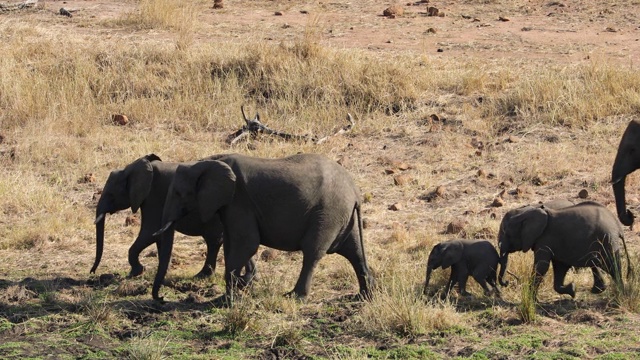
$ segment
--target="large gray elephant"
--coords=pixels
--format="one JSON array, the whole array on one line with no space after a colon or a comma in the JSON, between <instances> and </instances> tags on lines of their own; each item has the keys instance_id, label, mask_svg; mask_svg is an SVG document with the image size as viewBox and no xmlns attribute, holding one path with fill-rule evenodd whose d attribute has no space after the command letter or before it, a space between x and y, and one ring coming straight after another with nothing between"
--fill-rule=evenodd
<instances>
[{"instance_id":1,"label":"large gray elephant","mask_svg":"<svg viewBox=\"0 0 640 360\"><path fill-rule=\"evenodd\" d=\"M451 271L446 290L447 295L455 285L457 283L461 295L465 296L470 295L466 290L466 283L469 276L471 276L480 284L484 291L485 295L490 295L491 292L487 284L491 285L495 292L499 295L500 292L496 283L498 261L499 259L498 254L494 246L491 242L484 240L465 240L451 240L440 243L434 246L428 258L425 284L423 292L426 294L432 272L434 269L441 268L446 269L451 266Z\"/></svg>"},{"instance_id":2,"label":"large gray elephant","mask_svg":"<svg viewBox=\"0 0 640 360\"><path fill-rule=\"evenodd\" d=\"M614 214L605 207L595 202L588 201L575 205L559 209L551 209L543 207L531 207L514 216L505 224L503 237L500 243L500 252L503 258L512 252L534 250L534 270L535 274L534 289L538 287L550 264L553 263L554 279L554 291L575 297L575 285L572 283L565 286L564 279L567 272L571 267L597 267L606 271L622 287L622 281L620 251L620 243L626 248L622 228ZM591 292L599 293L605 289L604 281L598 272L594 272L594 285ZM628 270L631 273L631 266L627 252ZM508 263L503 259L504 264Z\"/></svg>"},{"instance_id":3,"label":"large gray elephant","mask_svg":"<svg viewBox=\"0 0 640 360\"><path fill-rule=\"evenodd\" d=\"M159 265L152 292L153 298L159 300L158 292L167 271L173 242L173 225L186 215L198 212L203 222L207 223L218 214L224 226L225 275L227 296L231 299L240 267L255 254L260 244L283 251L303 251L302 269L295 287L289 294L304 298L309 293L313 269L324 254L337 253L345 257L351 264L356 272L360 293L365 299L370 296L372 280L365 258L360 210L361 198L359 190L346 170L334 161L318 154L301 154L279 159L258 158L233 154L221 157L214 161L204 161L191 165L182 165L178 167L167 198L163 216L163 228L157 232L163 234L160 250Z\"/></svg>"},{"instance_id":4,"label":"large gray elephant","mask_svg":"<svg viewBox=\"0 0 640 360\"><path fill-rule=\"evenodd\" d=\"M632 212L627 209L625 199L625 184L626 176L640 167L640 121L634 119L628 125L622 136L613 165L612 170L611 180L616 203L616 207L619 220L626 226L632 226L634 221L634 216Z\"/></svg>"},{"instance_id":5,"label":"large gray elephant","mask_svg":"<svg viewBox=\"0 0 640 360\"><path fill-rule=\"evenodd\" d=\"M158 240L152 234L162 226L162 214L168 190L179 163L164 162L154 154L150 154L136 160L122 169L111 172L106 182L96 208L96 256L94 264L90 272L94 274L102 258L104 243L104 230L106 214L111 214L129 208L135 213L140 209L141 213L141 224L138 236L130 248L128 254L128 260L131 267L129 278L143 274L144 268L139 259L140 252ZM223 228L218 217L213 217L203 224L197 212L181 219L176 224L176 230L186 235L203 237L207 246L207 254L204 266L196 276L201 277L211 276L215 269L217 256L223 241ZM246 263L246 276L252 276L256 273L253 260L249 259Z\"/></svg>"}]
</instances>

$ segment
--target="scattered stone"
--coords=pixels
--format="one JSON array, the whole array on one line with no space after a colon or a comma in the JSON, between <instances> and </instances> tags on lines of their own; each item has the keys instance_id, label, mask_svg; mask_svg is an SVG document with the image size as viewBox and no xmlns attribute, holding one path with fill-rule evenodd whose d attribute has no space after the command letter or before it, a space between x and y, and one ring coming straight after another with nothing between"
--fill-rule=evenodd
<instances>
[{"instance_id":1,"label":"scattered stone","mask_svg":"<svg viewBox=\"0 0 640 360\"><path fill-rule=\"evenodd\" d=\"M541 176L537 175L531 180L531 183L536 186L541 186L545 184L546 182Z\"/></svg>"},{"instance_id":2,"label":"scattered stone","mask_svg":"<svg viewBox=\"0 0 640 360\"><path fill-rule=\"evenodd\" d=\"M499 184L500 187L504 189L509 188L513 185L511 181L509 180L505 180Z\"/></svg>"},{"instance_id":3,"label":"scattered stone","mask_svg":"<svg viewBox=\"0 0 640 360\"><path fill-rule=\"evenodd\" d=\"M607 27L605 30L608 32L614 32L612 33L618 32L618 30L612 27Z\"/></svg>"},{"instance_id":4,"label":"scattered stone","mask_svg":"<svg viewBox=\"0 0 640 360\"><path fill-rule=\"evenodd\" d=\"M1 145L4 141L5 139L5 136L1 134L0 135L0 143Z\"/></svg>"},{"instance_id":5,"label":"scattered stone","mask_svg":"<svg viewBox=\"0 0 640 360\"><path fill-rule=\"evenodd\" d=\"M511 143L516 143L520 141L521 140L517 137L512 135L507 138L506 142Z\"/></svg>"},{"instance_id":6,"label":"scattered stone","mask_svg":"<svg viewBox=\"0 0 640 360\"><path fill-rule=\"evenodd\" d=\"M279 11L277 11L273 14L276 16L283 16L283 12Z\"/></svg>"},{"instance_id":7,"label":"scattered stone","mask_svg":"<svg viewBox=\"0 0 640 360\"><path fill-rule=\"evenodd\" d=\"M487 174L483 169L479 169L477 172L477 177L483 178L487 176Z\"/></svg>"},{"instance_id":8,"label":"scattered stone","mask_svg":"<svg viewBox=\"0 0 640 360\"><path fill-rule=\"evenodd\" d=\"M427 16L439 16L439 12L440 13L438 8L432 6L427 8Z\"/></svg>"},{"instance_id":9,"label":"scattered stone","mask_svg":"<svg viewBox=\"0 0 640 360\"><path fill-rule=\"evenodd\" d=\"M491 205L493 207L501 207L505 205L505 200L500 197L495 197Z\"/></svg>"},{"instance_id":10,"label":"scattered stone","mask_svg":"<svg viewBox=\"0 0 640 360\"><path fill-rule=\"evenodd\" d=\"M367 219L369 218L364 218L363 217L362 222L363 229L365 229L369 228L370 224L369 220Z\"/></svg>"},{"instance_id":11,"label":"scattered stone","mask_svg":"<svg viewBox=\"0 0 640 360\"><path fill-rule=\"evenodd\" d=\"M474 137L471 141L471 145L475 148L480 149L478 150L483 150L485 146L483 142Z\"/></svg>"},{"instance_id":12,"label":"scattered stone","mask_svg":"<svg viewBox=\"0 0 640 360\"><path fill-rule=\"evenodd\" d=\"M275 260L277 258L277 254L275 250L267 248L261 253L260 258L263 261L267 262Z\"/></svg>"},{"instance_id":13,"label":"scattered stone","mask_svg":"<svg viewBox=\"0 0 640 360\"><path fill-rule=\"evenodd\" d=\"M344 167L346 167L350 165L351 164L350 159L347 155L343 155L338 158L337 163Z\"/></svg>"},{"instance_id":14,"label":"scattered stone","mask_svg":"<svg viewBox=\"0 0 640 360\"><path fill-rule=\"evenodd\" d=\"M94 183L96 180L95 176L93 173L90 173L86 174L77 182L82 183Z\"/></svg>"},{"instance_id":15,"label":"scattered stone","mask_svg":"<svg viewBox=\"0 0 640 360\"><path fill-rule=\"evenodd\" d=\"M432 28L428 28L425 33L430 34L435 34L437 33L436 29L431 27Z\"/></svg>"},{"instance_id":16,"label":"scattered stone","mask_svg":"<svg viewBox=\"0 0 640 360\"><path fill-rule=\"evenodd\" d=\"M70 19L72 16L71 12L70 12L64 8L60 8L59 13L60 15L69 17Z\"/></svg>"},{"instance_id":17,"label":"scattered stone","mask_svg":"<svg viewBox=\"0 0 640 360\"><path fill-rule=\"evenodd\" d=\"M584 199L588 198L589 194L587 190L585 189L583 189L579 191L578 196L579 198Z\"/></svg>"},{"instance_id":18,"label":"scattered stone","mask_svg":"<svg viewBox=\"0 0 640 360\"><path fill-rule=\"evenodd\" d=\"M402 16L404 12L404 8L402 6L398 5L392 5L384 10L383 12L383 16L389 17Z\"/></svg>"},{"instance_id":19,"label":"scattered stone","mask_svg":"<svg viewBox=\"0 0 640 360\"><path fill-rule=\"evenodd\" d=\"M445 234L458 234L462 232L467 224L467 222L463 220L457 219L455 219L447 225L445 232Z\"/></svg>"},{"instance_id":20,"label":"scattered stone","mask_svg":"<svg viewBox=\"0 0 640 360\"><path fill-rule=\"evenodd\" d=\"M385 169L385 174L389 175L394 174L397 172L393 169Z\"/></svg>"},{"instance_id":21,"label":"scattered stone","mask_svg":"<svg viewBox=\"0 0 640 360\"><path fill-rule=\"evenodd\" d=\"M442 186L438 186L435 191L435 195L437 195L439 197L444 197L446 193L446 189L445 187L441 185Z\"/></svg>"},{"instance_id":22,"label":"scattered stone","mask_svg":"<svg viewBox=\"0 0 640 360\"><path fill-rule=\"evenodd\" d=\"M403 208L402 204L398 203L394 203L387 208L390 210L395 211L399 211L403 209Z\"/></svg>"},{"instance_id":23,"label":"scattered stone","mask_svg":"<svg viewBox=\"0 0 640 360\"><path fill-rule=\"evenodd\" d=\"M531 31L534 29L531 27L524 27L520 29L522 30L520 31L526 32Z\"/></svg>"},{"instance_id":24,"label":"scattered stone","mask_svg":"<svg viewBox=\"0 0 640 360\"><path fill-rule=\"evenodd\" d=\"M214 3L213 8L216 9L222 9L224 7L223 0L214 0Z\"/></svg>"},{"instance_id":25,"label":"scattered stone","mask_svg":"<svg viewBox=\"0 0 640 360\"><path fill-rule=\"evenodd\" d=\"M127 216L125 220L125 226L129 226L140 225L140 221L138 217L134 215L129 215L131 216Z\"/></svg>"},{"instance_id":26,"label":"scattered stone","mask_svg":"<svg viewBox=\"0 0 640 360\"><path fill-rule=\"evenodd\" d=\"M394 176L394 185L398 186L402 186L410 183L413 182L413 178L408 175L404 174L399 174L401 175Z\"/></svg>"},{"instance_id":27,"label":"scattered stone","mask_svg":"<svg viewBox=\"0 0 640 360\"><path fill-rule=\"evenodd\" d=\"M112 115L112 122L114 125L123 126L127 125L129 122L128 118L126 115L118 114L114 114L116 115Z\"/></svg>"},{"instance_id":28,"label":"scattered stone","mask_svg":"<svg viewBox=\"0 0 640 360\"><path fill-rule=\"evenodd\" d=\"M310 13L306 10L300 10L300 13L303 14L307 14Z\"/></svg>"},{"instance_id":29,"label":"scattered stone","mask_svg":"<svg viewBox=\"0 0 640 360\"><path fill-rule=\"evenodd\" d=\"M438 48L437 51L439 53L441 53L445 51L441 48Z\"/></svg>"},{"instance_id":30,"label":"scattered stone","mask_svg":"<svg viewBox=\"0 0 640 360\"><path fill-rule=\"evenodd\" d=\"M499 21L506 22L510 21L510 19L505 17L500 16L498 19Z\"/></svg>"}]
</instances>

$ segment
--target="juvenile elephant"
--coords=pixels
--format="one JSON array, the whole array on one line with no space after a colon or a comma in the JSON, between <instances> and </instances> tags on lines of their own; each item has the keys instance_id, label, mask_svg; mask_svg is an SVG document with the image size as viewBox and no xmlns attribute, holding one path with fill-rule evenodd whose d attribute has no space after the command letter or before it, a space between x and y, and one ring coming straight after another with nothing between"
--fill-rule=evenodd
<instances>
[{"instance_id":1,"label":"juvenile elephant","mask_svg":"<svg viewBox=\"0 0 640 360\"><path fill-rule=\"evenodd\" d=\"M506 251L510 250L508 248L500 245L504 243L505 237L505 229L511 221L511 218L533 208L561 209L575 205L575 203L569 200L561 199L557 199L546 202L532 205L527 205L510 210L504 215L500 224L498 236L498 246L501 250L500 254L500 269L498 277L499 284L504 287L508 286L508 282L503 280L507 267L508 257L502 250ZM594 281L596 278L597 268L593 267L591 271L594 271Z\"/></svg>"},{"instance_id":2,"label":"juvenile elephant","mask_svg":"<svg viewBox=\"0 0 640 360\"><path fill-rule=\"evenodd\" d=\"M163 233L158 270L153 287L152 294L154 299L159 299L158 292L167 271L173 242L173 225L185 215L198 212L202 221L207 223L218 214L224 226L225 275L227 296L231 296L240 267L255 254L260 244L283 251L303 251L302 270L293 291L288 293L303 298L309 293L313 269L324 254L337 253L345 257L352 265L357 275L360 293L364 297L369 297L372 280L365 258L362 234L361 202L359 190L345 169L332 160L318 154L301 154L279 159L256 158L235 154L220 157L215 161L204 161L189 165L179 165L166 201L163 217L163 227L157 234Z\"/></svg>"},{"instance_id":3,"label":"juvenile elephant","mask_svg":"<svg viewBox=\"0 0 640 360\"><path fill-rule=\"evenodd\" d=\"M489 295L491 291L486 283L490 284L498 295L500 293L496 284L497 270L499 256L494 246L491 242L484 240L450 240L438 244L433 247L428 259L424 292L426 294L430 279L433 269L441 268L446 269L451 266L451 271L446 290L448 294L457 282L460 294L464 296L470 295L466 290L466 283L469 276L472 276L483 288L485 295Z\"/></svg>"},{"instance_id":4,"label":"juvenile elephant","mask_svg":"<svg viewBox=\"0 0 640 360\"><path fill-rule=\"evenodd\" d=\"M622 136L613 165L612 170L611 180L616 203L616 208L619 220L626 226L632 226L634 221L634 214L626 208L625 197L625 184L626 176L640 167L640 120L631 120Z\"/></svg>"},{"instance_id":5,"label":"juvenile elephant","mask_svg":"<svg viewBox=\"0 0 640 360\"><path fill-rule=\"evenodd\" d=\"M537 289L550 264L553 263L554 279L554 291L575 297L575 285L572 283L565 286L564 279L567 272L571 267L597 267L606 271L622 287L622 280L620 264L620 244L623 244L626 252L622 228L615 216L605 207L597 203L589 201L561 209L550 209L543 207L532 207L512 217L504 227L503 239L500 243L501 262L507 264L506 258L511 252L534 250L534 269L535 275L534 288ZM594 273L594 284L591 292L598 293L605 289L604 281L598 271ZM627 271L631 271L629 262Z\"/></svg>"},{"instance_id":6,"label":"juvenile elephant","mask_svg":"<svg viewBox=\"0 0 640 360\"><path fill-rule=\"evenodd\" d=\"M179 163L164 162L154 154L150 154L136 160L122 169L111 172L106 182L96 208L96 256L94 264L90 272L94 273L100 263L103 251L104 241L104 228L106 214L111 214L129 208L135 213L139 208L141 212L141 224L138 236L130 248L128 254L128 261L131 266L130 277L138 276L145 270L139 260L140 253L146 248L157 241L152 234L162 226L162 213L169 187ZM176 230L184 234L192 236L203 236L207 246L207 255L204 266L196 276L201 277L210 276L215 270L217 254L223 241L223 228L217 216L208 220L206 224L201 221L199 214L195 213L185 217L176 223ZM246 267L246 276L253 276L255 272L253 260L247 260Z\"/></svg>"}]
</instances>

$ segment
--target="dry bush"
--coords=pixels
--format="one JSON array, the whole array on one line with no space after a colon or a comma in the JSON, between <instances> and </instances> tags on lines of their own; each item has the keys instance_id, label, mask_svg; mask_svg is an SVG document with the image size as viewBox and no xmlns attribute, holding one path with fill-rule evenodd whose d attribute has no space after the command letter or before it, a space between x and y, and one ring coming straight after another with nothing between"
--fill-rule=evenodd
<instances>
[{"instance_id":1,"label":"dry bush","mask_svg":"<svg viewBox=\"0 0 640 360\"><path fill-rule=\"evenodd\" d=\"M131 340L127 350L127 359L132 360L159 360L168 358L164 355L169 345L171 339L156 339L149 337L139 337Z\"/></svg>"}]
</instances>

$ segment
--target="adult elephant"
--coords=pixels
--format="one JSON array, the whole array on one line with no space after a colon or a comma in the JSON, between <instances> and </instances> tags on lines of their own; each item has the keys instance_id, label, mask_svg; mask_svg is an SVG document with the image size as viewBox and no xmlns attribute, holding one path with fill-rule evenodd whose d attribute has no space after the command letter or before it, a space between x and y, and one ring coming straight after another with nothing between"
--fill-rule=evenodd
<instances>
[{"instance_id":1,"label":"adult elephant","mask_svg":"<svg viewBox=\"0 0 640 360\"><path fill-rule=\"evenodd\" d=\"M154 154L149 154L134 161L123 169L112 171L106 182L96 208L96 255L94 264L90 272L94 274L102 258L104 243L104 229L106 215L129 208L135 213L140 209L141 213L141 224L138 236L128 251L128 260L131 267L129 277L134 277L143 273L144 268L139 259L140 252L158 240L152 234L162 226L162 214L168 190L179 163L171 162L164 162ZM176 223L176 230L186 235L203 237L207 246L207 254L204 266L196 276L201 277L207 277L214 273L218 253L223 241L223 228L218 217L214 217L203 223L197 212L185 217ZM246 263L246 277L253 277L255 270L253 260L248 259ZM214 156L209 159L218 157Z\"/></svg>"},{"instance_id":2,"label":"adult elephant","mask_svg":"<svg viewBox=\"0 0 640 360\"><path fill-rule=\"evenodd\" d=\"M620 247L621 242L626 252L622 228L615 216L606 207L594 202L584 202L577 205L559 209L536 208L532 207L512 217L504 228L504 237L500 245L500 253L507 257L509 252L534 250L534 266L535 278L534 285L536 289L552 262L554 274L554 291L575 297L575 284L564 285L564 279L567 272L571 267L598 267L609 273L619 286L622 286ZM605 288L604 281L598 274L591 292L601 292ZM628 273L631 273L631 266L627 252Z\"/></svg>"},{"instance_id":3,"label":"adult elephant","mask_svg":"<svg viewBox=\"0 0 640 360\"><path fill-rule=\"evenodd\" d=\"M232 297L241 266L255 254L260 244L283 251L303 251L302 269L295 287L289 294L302 298L309 293L313 269L324 254L337 253L345 257L351 264L356 272L360 293L365 298L369 297L372 281L365 257L362 233L361 202L360 192L345 169L332 160L318 154L301 154L279 159L268 159L232 154L210 161L204 161L189 165L178 166L165 206L163 216L163 227L157 234L163 233L158 270L153 286L152 295L155 300L162 300L157 294L167 271L172 249L174 225L186 215L197 212L205 224L219 214L224 227L225 280L227 296Z\"/></svg>"},{"instance_id":4,"label":"adult elephant","mask_svg":"<svg viewBox=\"0 0 640 360\"><path fill-rule=\"evenodd\" d=\"M636 120L632 120L628 125L622 136L614 162L611 175L613 190L615 198L618 217L622 224L628 226L632 226L634 221L634 214L626 207L625 198L625 182L626 176L640 167L640 121Z\"/></svg>"}]
</instances>

